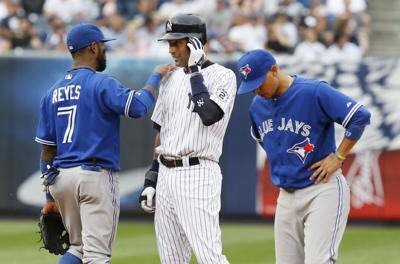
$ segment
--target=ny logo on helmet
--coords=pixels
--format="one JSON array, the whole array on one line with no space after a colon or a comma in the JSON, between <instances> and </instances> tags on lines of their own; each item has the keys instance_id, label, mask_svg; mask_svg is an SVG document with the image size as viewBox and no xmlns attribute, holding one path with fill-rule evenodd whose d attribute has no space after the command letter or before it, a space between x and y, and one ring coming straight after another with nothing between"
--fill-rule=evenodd
<instances>
[{"instance_id":1,"label":"ny logo on helmet","mask_svg":"<svg viewBox=\"0 0 400 264\"><path fill-rule=\"evenodd\" d=\"M250 68L249 64L246 64L246 65L240 68L240 74L244 77L242 78L247 79L248 74L251 72L251 68Z\"/></svg>"},{"instance_id":2,"label":"ny logo on helmet","mask_svg":"<svg viewBox=\"0 0 400 264\"><path fill-rule=\"evenodd\" d=\"M166 31L168 32L172 31L172 23L169 19L166 25Z\"/></svg>"}]
</instances>

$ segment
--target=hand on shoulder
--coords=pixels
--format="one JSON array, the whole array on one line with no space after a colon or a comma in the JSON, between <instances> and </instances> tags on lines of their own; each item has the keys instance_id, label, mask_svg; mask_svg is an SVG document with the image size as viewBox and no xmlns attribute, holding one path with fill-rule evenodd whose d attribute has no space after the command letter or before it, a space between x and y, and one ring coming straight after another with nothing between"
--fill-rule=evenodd
<instances>
[{"instance_id":1,"label":"hand on shoulder","mask_svg":"<svg viewBox=\"0 0 400 264\"><path fill-rule=\"evenodd\" d=\"M162 65L158 65L154 68L154 72L157 72L161 74L162 78L168 78L169 74L173 72L176 68L177 67L171 64L160 64Z\"/></svg>"}]
</instances>

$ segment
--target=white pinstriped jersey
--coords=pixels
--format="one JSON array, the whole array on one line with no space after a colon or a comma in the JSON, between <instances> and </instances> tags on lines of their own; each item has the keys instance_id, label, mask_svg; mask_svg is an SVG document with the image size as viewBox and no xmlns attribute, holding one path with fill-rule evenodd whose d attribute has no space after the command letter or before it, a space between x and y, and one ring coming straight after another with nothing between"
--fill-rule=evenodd
<instances>
[{"instance_id":1,"label":"white pinstriped jersey","mask_svg":"<svg viewBox=\"0 0 400 264\"><path fill-rule=\"evenodd\" d=\"M204 83L210 94L210 99L214 101L223 110L224 115L221 120L210 126L204 126L198 114L193 112L194 104L191 100L191 93L190 74L184 72L183 68L179 68L172 73L166 81L161 84L158 99L151 119L156 123L161 126L160 136L161 144L155 151L159 154L170 158L191 157L197 157L218 162L222 151L223 138L228 124L233 107L236 93L236 78L233 71L215 63L201 70L204 79Z\"/></svg>"}]
</instances>

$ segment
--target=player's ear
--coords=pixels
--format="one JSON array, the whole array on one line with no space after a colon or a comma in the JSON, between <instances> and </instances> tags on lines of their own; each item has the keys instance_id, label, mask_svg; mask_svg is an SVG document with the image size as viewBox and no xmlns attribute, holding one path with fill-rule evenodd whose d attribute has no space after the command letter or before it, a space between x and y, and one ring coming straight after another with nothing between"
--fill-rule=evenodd
<instances>
[{"instance_id":1,"label":"player's ear","mask_svg":"<svg viewBox=\"0 0 400 264\"><path fill-rule=\"evenodd\" d=\"M94 42L90 44L89 47L89 51L94 54L95 54L97 49L98 49L97 43Z\"/></svg>"}]
</instances>

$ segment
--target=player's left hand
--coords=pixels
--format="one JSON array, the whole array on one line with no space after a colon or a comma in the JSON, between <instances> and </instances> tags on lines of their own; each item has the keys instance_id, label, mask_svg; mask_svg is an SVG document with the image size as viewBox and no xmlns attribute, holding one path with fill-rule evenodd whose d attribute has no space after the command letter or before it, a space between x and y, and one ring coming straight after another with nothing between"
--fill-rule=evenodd
<instances>
[{"instance_id":1,"label":"player's left hand","mask_svg":"<svg viewBox=\"0 0 400 264\"><path fill-rule=\"evenodd\" d=\"M153 213L155 210L155 203L154 199L156 191L155 187L149 186L145 188L141 194L140 200L141 206L144 211L148 213Z\"/></svg>"},{"instance_id":2,"label":"player's left hand","mask_svg":"<svg viewBox=\"0 0 400 264\"><path fill-rule=\"evenodd\" d=\"M315 169L317 170L311 175L310 180L315 181L315 185L321 182L327 183L330 177L330 176L342 166L342 161L339 160L334 153L332 153L322 160L315 163L311 165L308 169L309 171Z\"/></svg>"},{"instance_id":3,"label":"player's left hand","mask_svg":"<svg viewBox=\"0 0 400 264\"><path fill-rule=\"evenodd\" d=\"M205 58L205 54L202 43L201 42L198 38L194 37L190 37L188 42L187 45L189 47L190 51L190 55L188 61L188 67L190 68L194 66L199 67L203 64Z\"/></svg>"}]
</instances>

